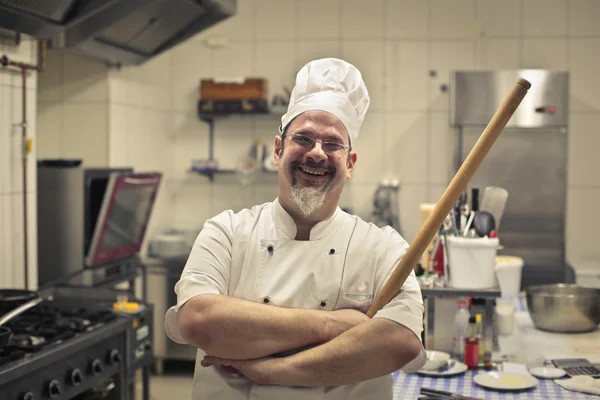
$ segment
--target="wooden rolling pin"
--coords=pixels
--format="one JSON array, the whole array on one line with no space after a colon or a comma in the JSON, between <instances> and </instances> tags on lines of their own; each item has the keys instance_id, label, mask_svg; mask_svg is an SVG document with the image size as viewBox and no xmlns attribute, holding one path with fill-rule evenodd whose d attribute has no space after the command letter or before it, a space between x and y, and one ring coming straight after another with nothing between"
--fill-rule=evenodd
<instances>
[{"instance_id":1,"label":"wooden rolling pin","mask_svg":"<svg viewBox=\"0 0 600 400\"><path fill-rule=\"evenodd\" d=\"M523 99L532 84L526 80L520 77L493 117L443 194L433 211L427 219L414 240L369 309L367 315L371 318L381 309L400 293L404 283L442 224L461 194L465 191L472 177Z\"/></svg>"}]
</instances>

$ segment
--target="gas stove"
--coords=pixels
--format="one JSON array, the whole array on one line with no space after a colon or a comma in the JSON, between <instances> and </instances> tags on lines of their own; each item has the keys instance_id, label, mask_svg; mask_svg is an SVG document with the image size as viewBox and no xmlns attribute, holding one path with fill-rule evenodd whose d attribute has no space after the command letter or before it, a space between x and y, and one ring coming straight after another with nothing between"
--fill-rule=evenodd
<instances>
[{"instance_id":1,"label":"gas stove","mask_svg":"<svg viewBox=\"0 0 600 400\"><path fill-rule=\"evenodd\" d=\"M68 301L47 301L8 322L6 326L12 330L13 334L8 344L0 353L0 399L11 400L110 398L119 399L125 398L126 353L127 329L130 323L130 319L109 310L84 307L78 302L72 299Z\"/></svg>"}]
</instances>

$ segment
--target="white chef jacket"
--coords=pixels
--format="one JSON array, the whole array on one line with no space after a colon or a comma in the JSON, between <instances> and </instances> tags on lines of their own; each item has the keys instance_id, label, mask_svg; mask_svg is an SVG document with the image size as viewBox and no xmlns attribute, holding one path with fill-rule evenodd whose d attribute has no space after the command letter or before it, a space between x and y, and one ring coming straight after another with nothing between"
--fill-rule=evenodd
<instances>
[{"instance_id":1,"label":"white chef jacket","mask_svg":"<svg viewBox=\"0 0 600 400\"><path fill-rule=\"evenodd\" d=\"M375 298L407 249L409 244L391 227L380 228L338 208L330 218L320 222L313 227L308 241L295 241L296 226L292 218L276 200L235 213L229 210L207 220L193 247L180 279L176 284L177 304L166 311L165 326L168 337L177 343L186 344L178 329L177 314L180 307L194 296L207 293L226 295L266 305L334 311L338 309L353 308L366 313ZM391 374L356 384L333 387L312 388L258 385L246 378L225 373L218 368L200 366L205 352L198 348L196 359L192 400L215 399L238 400L314 400L350 400L354 399L389 400L393 399ZM400 294L376 314L373 318L386 318L409 328L420 340L423 327L423 304L419 285L412 271ZM420 355L402 369L406 372L415 372L423 366L427 358L422 346Z\"/></svg>"}]
</instances>

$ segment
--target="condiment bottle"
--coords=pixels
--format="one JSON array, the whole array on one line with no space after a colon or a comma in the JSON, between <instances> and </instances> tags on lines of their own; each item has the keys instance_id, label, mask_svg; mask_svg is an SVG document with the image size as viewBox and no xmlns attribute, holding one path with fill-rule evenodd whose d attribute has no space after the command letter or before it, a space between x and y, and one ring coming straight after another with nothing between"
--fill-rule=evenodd
<instances>
[{"instance_id":1,"label":"condiment bottle","mask_svg":"<svg viewBox=\"0 0 600 400\"><path fill-rule=\"evenodd\" d=\"M465 339L465 362L466 366L470 369L477 369L479 364L479 339L477 338L476 325L476 319L473 315L469 320L469 333Z\"/></svg>"},{"instance_id":2,"label":"condiment bottle","mask_svg":"<svg viewBox=\"0 0 600 400\"><path fill-rule=\"evenodd\" d=\"M482 314L478 313L475 317L476 317L476 335L478 339L479 343L479 360L484 360L485 350L484 340L483 329Z\"/></svg>"}]
</instances>

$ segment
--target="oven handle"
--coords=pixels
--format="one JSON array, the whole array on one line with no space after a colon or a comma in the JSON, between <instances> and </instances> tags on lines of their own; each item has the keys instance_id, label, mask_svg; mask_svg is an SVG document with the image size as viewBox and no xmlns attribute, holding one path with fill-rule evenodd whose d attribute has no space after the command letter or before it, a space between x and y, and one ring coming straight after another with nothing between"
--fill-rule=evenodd
<instances>
[{"instance_id":1,"label":"oven handle","mask_svg":"<svg viewBox=\"0 0 600 400\"><path fill-rule=\"evenodd\" d=\"M136 185L145 184L153 184L157 182L159 178L151 178L145 179L131 178L127 177L123 180L127 183Z\"/></svg>"}]
</instances>

